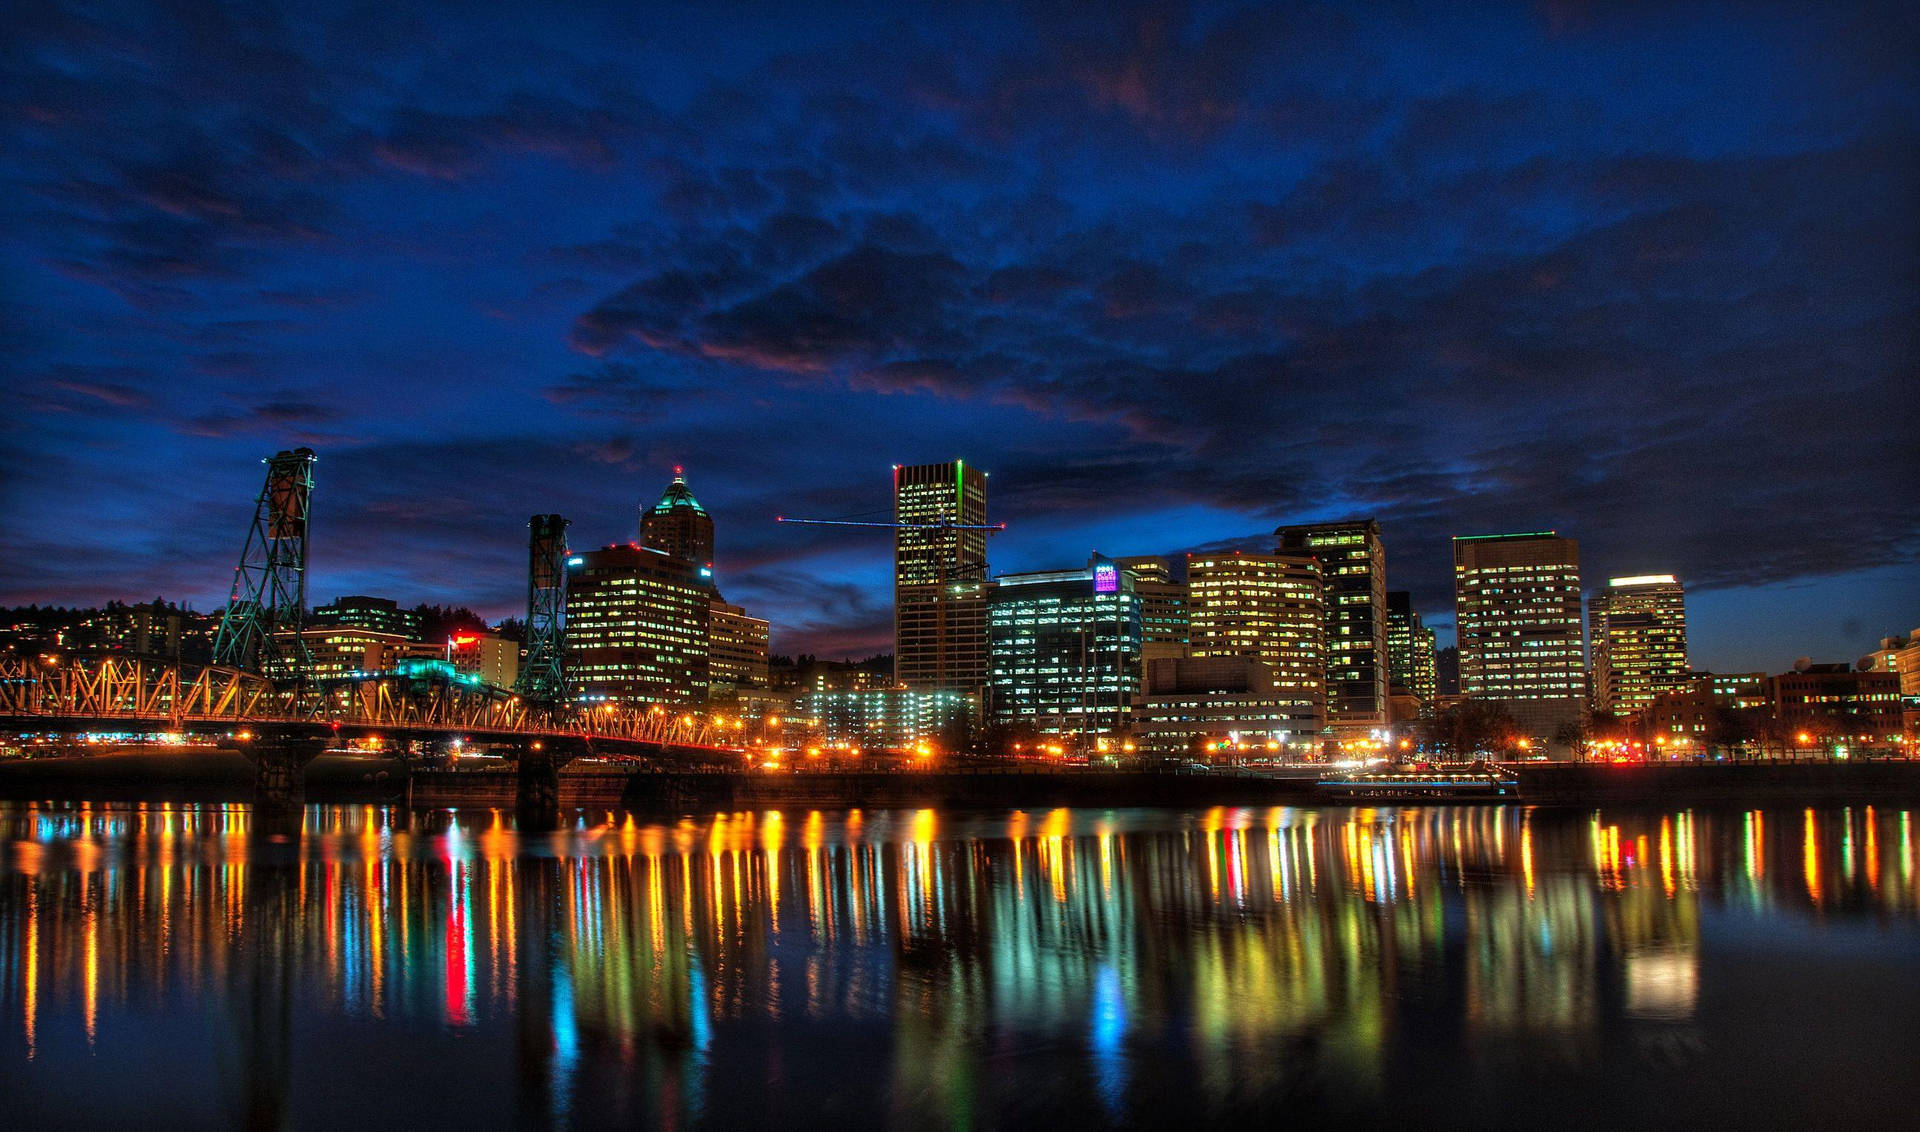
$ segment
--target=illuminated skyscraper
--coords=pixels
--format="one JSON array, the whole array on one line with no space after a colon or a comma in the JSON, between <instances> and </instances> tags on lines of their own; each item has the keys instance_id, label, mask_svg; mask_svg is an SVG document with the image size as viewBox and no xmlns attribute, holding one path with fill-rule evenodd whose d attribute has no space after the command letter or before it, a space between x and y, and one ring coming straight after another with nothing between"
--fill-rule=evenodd
<instances>
[{"instance_id":1,"label":"illuminated skyscraper","mask_svg":"<svg viewBox=\"0 0 1920 1132\"><path fill-rule=\"evenodd\" d=\"M1536 741L1551 745L1556 753L1566 754L1566 744L1556 741L1561 728L1582 720L1586 686L1577 541L1549 532L1459 537L1453 540L1461 689L1464 695L1500 703Z\"/></svg>"},{"instance_id":2,"label":"illuminated skyscraper","mask_svg":"<svg viewBox=\"0 0 1920 1132\"><path fill-rule=\"evenodd\" d=\"M1775 716L1787 727L1808 737L1794 740L1801 746L1842 747L1858 744L1890 748L1902 731L1903 717L1898 673L1887 671L1863 671L1844 663L1817 664L1802 660L1793 671L1768 678L1766 685Z\"/></svg>"},{"instance_id":3,"label":"illuminated skyscraper","mask_svg":"<svg viewBox=\"0 0 1920 1132\"><path fill-rule=\"evenodd\" d=\"M445 657L455 670L475 678L481 683L495 688L510 689L514 686L519 670L520 643L492 633L464 632L453 636L445 644Z\"/></svg>"},{"instance_id":4,"label":"illuminated skyscraper","mask_svg":"<svg viewBox=\"0 0 1920 1132\"><path fill-rule=\"evenodd\" d=\"M812 690L795 698L794 713L810 721L811 734L829 744L847 743L869 750L909 750L922 743L949 746L956 736L962 736L973 713L972 701L962 693L947 691L918 691L900 688L872 688L856 690Z\"/></svg>"},{"instance_id":5,"label":"illuminated skyscraper","mask_svg":"<svg viewBox=\"0 0 1920 1132\"><path fill-rule=\"evenodd\" d=\"M1388 653L1391 682L1415 696L1425 705L1431 705L1437 694L1436 648L1434 631L1425 627L1419 614L1412 608L1410 591L1390 591L1387 596Z\"/></svg>"},{"instance_id":6,"label":"illuminated skyscraper","mask_svg":"<svg viewBox=\"0 0 1920 1132\"><path fill-rule=\"evenodd\" d=\"M1358 519L1278 527L1275 532L1278 554L1311 554L1320 562L1326 609L1326 688L1328 721L1338 734L1360 737L1387 726L1389 681L1384 546L1376 520Z\"/></svg>"},{"instance_id":7,"label":"illuminated skyscraper","mask_svg":"<svg viewBox=\"0 0 1920 1132\"><path fill-rule=\"evenodd\" d=\"M567 559L566 628L566 669L570 686L577 699L698 705L708 698L712 588L696 564L659 550L628 544L574 554Z\"/></svg>"},{"instance_id":8,"label":"illuminated skyscraper","mask_svg":"<svg viewBox=\"0 0 1920 1132\"><path fill-rule=\"evenodd\" d=\"M301 633L313 665L310 670L313 680L324 681L396 670L402 662L415 659L440 657L444 645L427 644L400 634L367 629L349 621L306 628Z\"/></svg>"},{"instance_id":9,"label":"illuminated skyscraper","mask_svg":"<svg viewBox=\"0 0 1920 1132\"><path fill-rule=\"evenodd\" d=\"M715 544L713 520L688 489L682 467L676 466L672 480L656 504L641 509L639 525L640 545L706 569L706 579L711 579Z\"/></svg>"},{"instance_id":10,"label":"illuminated skyscraper","mask_svg":"<svg viewBox=\"0 0 1920 1132\"><path fill-rule=\"evenodd\" d=\"M1595 710L1626 716L1644 710L1660 695L1684 689L1690 682L1683 589L1674 574L1610 578L1608 586L1589 602L1589 630L1592 643L1593 705Z\"/></svg>"},{"instance_id":11,"label":"illuminated skyscraper","mask_svg":"<svg viewBox=\"0 0 1920 1132\"><path fill-rule=\"evenodd\" d=\"M716 697L738 692L741 688L765 688L768 682L770 625L768 621L747 615L743 607L726 602L716 593L712 598L709 611L709 678L711 694Z\"/></svg>"},{"instance_id":12,"label":"illuminated skyscraper","mask_svg":"<svg viewBox=\"0 0 1920 1132\"><path fill-rule=\"evenodd\" d=\"M391 599L356 595L337 597L332 604L315 607L307 619L308 624L318 626L349 626L402 637L409 640L419 640L421 635L421 618L418 612L401 608Z\"/></svg>"},{"instance_id":13,"label":"illuminated skyscraper","mask_svg":"<svg viewBox=\"0 0 1920 1132\"><path fill-rule=\"evenodd\" d=\"M977 694L986 684L988 668L988 592L985 530L956 529L955 525L981 525L986 523L986 472L959 462L894 467L895 522L927 525L917 529L898 529L895 535L895 673L897 682L910 688L948 690Z\"/></svg>"},{"instance_id":14,"label":"illuminated skyscraper","mask_svg":"<svg viewBox=\"0 0 1920 1132\"><path fill-rule=\"evenodd\" d=\"M991 651L990 716L998 723L1032 726L1038 732L1087 740L1126 731L1140 684L1141 610L1132 575L1104 557L1094 556L1085 569L1001 575L995 582L991 603Z\"/></svg>"},{"instance_id":15,"label":"illuminated skyscraper","mask_svg":"<svg viewBox=\"0 0 1920 1132\"><path fill-rule=\"evenodd\" d=\"M1187 583L1173 580L1170 563L1163 557L1138 556L1114 559L1115 565L1132 575L1141 606L1143 663L1159 659L1177 659L1189 655L1190 624Z\"/></svg>"},{"instance_id":16,"label":"illuminated skyscraper","mask_svg":"<svg viewBox=\"0 0 1920 1132\"><path fill-rule=\"evenodd\" d=\"M1312 555L1190 554L1187 563L1191 650L1193 658L1240 657L1259 661L1269 669L1271 690L1284 697L1297 697L1311 704L1310 712L1294 712L1296 718L1308 715L1326 724L1326 614L1321 567Z\"/></svg>"},{"instance_id":17,"label":"illuminated skyscraper","mask_svg":"<svg viewBox=\"0 0 1920 1132\"><path fill-rule=\"evenodd\" d=\"M1140 752L1208 758L1224 753L1225 757L1310 758L1321 749L1325 710L1317 688L1276 688L1270 665L1244 656L1156 659L1144 664L1143 694L1135 713L1134 734Z\"/></svg>"}]
</instances>

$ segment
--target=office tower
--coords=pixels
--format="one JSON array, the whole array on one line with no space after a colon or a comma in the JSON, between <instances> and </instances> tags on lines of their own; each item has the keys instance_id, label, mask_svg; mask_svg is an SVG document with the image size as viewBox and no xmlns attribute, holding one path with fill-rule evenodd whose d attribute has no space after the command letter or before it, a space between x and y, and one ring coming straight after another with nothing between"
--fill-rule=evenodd
<instances>
[{"instance_id":1,"label":"office tower","mask_svg":"<svg viewBox=\"0 0 1920 1132\"><path fill-rule=\"evenodd\" d=\"M894 467L895 522L916 525L895 531L895 682L912 688L952 690L976 695L987 682L988 590L985 530L957 529L986 523L986 473L961 461Z\"/></svg>"},{"instance_id":2,"label":"office tower","mask_svg":"<svg viewBox=\"0 0 1920 1132\"><path fill-rule=\"evenodd\" d=\"M919 691L902 688L813 690L796 697L795 713L808 721L809 735L826 744L849 744L863 750L910 750L923 743L942 748L950 746L953 736L963 735L974 710L971 700L962 693L950 691Z\"/></svg>"},{"instance_id":3,"label":"office tower","mask_svg":"<svg viewBox=\"0 0 1920 1132\"><path fill-rule=\"evenodd\" d=\"M467 675L488 686L505 689L513 687L519 671L519 643L492 633L462 632L454 635L445 644L445 658L457 672Z\"/></svg>"},{"instance_id":4,"label":"office tower","mask_svg":"<svg viewBox=\"0 0 1920 1132\"><path fill-rule=\"evenodd\" d=\"M725 602L715 593L709 607L709 693L716 697L737 692L740 688L763 688L768 682L770 625L768 621L747 615L743 607Z\"/></svg>"},{"instance_id":5,"label":"office tower","mask_svg":"<svg viewBox=\"0 0 1920 1132\"><path fill-rule=\"evenodd\" d=\"M1903 731L1903 718L1899 675L1892 671L1863 671L1844 663L1818 664L1802 661L1790 672L1768 678L1767 691L1775 715L1792 734L1790 742L1799 747L1883 746L1894 743Z\"/></svg>"},{"instance_id":6,"label":"office tower","mask_svg":"<svg viewBox=\"0 0 1920 1132\"><path fill-rule=\"evenodd\" d=\"M419 613L400 608L394 600L360 595L338 597L330 604L316 607L306 621L311 626L354 627L414 640L420 640L421 620Z\"/></svg>"},{"instance_id":7,"label":"office tower","mask_svg":"<svg viewBox=\"0 0 1920 1132\"><path fill-rule=\"evenodd\" d=\"M1310 702L1312 716L1326 726L1326 611L1321 566L1312 555L1262 555L1231 552L1187 556L1191 655L1195 658L1241 657L1266 665L1270 687L1281 694Z\"/></svg>"},{"instance_id":8,"label":"office tower","mask_svg":"<svg viewBox=\"0 0 1920 1132\"><path fill-rule=\"evenodd\" d=\"M709 629L711 590L694 562L628 543L569 556L565 614L566 674L575 699L698 705L707 700L709 677Z\"/></svg>"},{"instance_id":9,"label":"office tower","mask_svg":"<svg viewBox=\"0 0 1920 1132\"><path fill-rule=\"evenodd\" d=\"M1457 537L1453 541L1461 689L1466 696L1498 702L1532 738L1557 755L1568 755L1572 748L1560 738L1563 727L1576 726L1583 720L1586 685L1577 541L1549 532Z\"/></svg>"},{"instance_id":10,"label":"office tower","mask_svg":"<svg viewBox=\"0 0 1920 1132\"><path fill-rule=\"evenodd\" d=\"M1668 749L1687 754L1695 748L1704 751L1712 745L1716 722L1729 712L1738 713L1770 711L1771 703L1767 692L1768 676L1759 672L1741 673L1694 673L1682 686L1656 695L1644 711L1645 732L1654 738L1665 738Z\"/></svg>"},{"instance_id":11,"label":"office tower","mask_svg":"<svg viewBox=\"0 0 1920 1132\"><path fill-rule=\"evenodd\" d=\"M189 630L191 614L156 601L150 605L134 605L129 610L129 631L125 645L136 655L154 656L179 660L183 658L185 640Z\"/></svg>"},{"instance_id":12,"label":"office tower","mask_svg":"<svg viewBox=\"0 0 1920 1132\"><path fill-rule=\"evenodd\" d=\"M1245 655L1155 659L1144 664L1143 693L1135 714L1134 735L1139 750L1148 754L1300 759L1313 757L1320 749L1324 707L1316 687L1277 685L1270 665Z\"/></svg>"},{"instance_id":13,"label":"office tower","mask_svg":"<svg viewBox=\"0 0 1920 1132\"><path fill-rule=\"evenodd\" d=\"M1912 633L1882 638L1879 643L1879 647L1858 662L1862 670L1894 673L1900 682L1902 696L1920 696L1920 629L1915 629Z\"/></svg>"},{"instance_id":14,"label":"office tower","mask_svg":"<svg viewBox=\"0 0 1920 1132\"><path fill-rule=\"evenodd\" d=\"M1690 681L1682 585L1673 574L1613 578L1589 603L1589 631L1592 647L1593 710L1624 716L1643 711L1657 696L1684 688Z\"/></svg>"},{"instance_id":15,"label":"office tower","mask_svg":"<svg viewBox=\"0 0 1920 1132\"><path fill-rule=\"evenodd\" d=\"M1163 557L1138 556L1113 559L1116 565L1133 576L1135 591L1140 600L1142 616L1142 662L1160 659L1180 658L1189 655L1190 627L1187 583L1174 580L1169 561Z\"/></svg>"},{"instance_id":16,"label":"office tower","mask_svg":"<svg viewBox=\"0 0 1920 1132\"><path fill-rule=\"evenodd\" d=\"M1889 658L1879 670L1891 671L1897 678L1903 711L1903 726L1909 732L1920 731L1920 627L1909 633L1898 637L1882 638L1881 649Z\"/></svg>"},{"instance_id":17,"label":"office tower","mask_svg":"<svg viewBox=\"0 0 1920 1132\"><path fill-rule=\"evenodd\" d=\"M1116 735L1126 730L1140 679L1141 620L1133 576L1096 554L1085 569L1003 575L996 579L991 599L989 712L995 723L1032 726L1039 733L1075 737L1086 747L1097 737Z\"/></svg>"},{"instance_id":18,"label":"office tower","mask_svg":"<svg viewBox=\"0 0 1920 1132\"><path fill-rule=\"evenodd\" d=\"M1435 650L1436 691L1439 697L1456 697L1460 695L1460 649L1455 645Z\"/></svg>"},{"instance_id":19,"label":"office tower","mask_svg":"<svg viewBox=\"0 0 1920 1132\"><path fill-rule=\"evenodd\" d=\"M445 645L422 642L399 634L368 629L351 622L304 628L300 634L310 660L309 676L316 682L368 676L378 673L397 671L404 660L440 658Z\"/></svg>"},{"instance_id":20,"label":"office tower","mask_svg":"<svg viewBox=\"0 0 1920 1132\"><path fill-rule=\"evenodd\" d=\"M1311 554L1320 562L1326 609L1326 692L1328 723L1341 737L1361 738L1388 725L1387 699L1389 688L1384 547L1377 522L1368 518L1342 521L1282 526L1275 531L1278 554Z\"/></svg>"},{"instance_id":21,"label":"office tower","mask_svg":"<svg viewBox=\"0 0 1920 1132\"><path fill-rule=\"evenodd\" d=\"M705 569L704 579L711 581L715 544L713 520L688 489L682 467L676 466L672 480L656 504L641 509L639 527L640 545Z\"/></svg>"},{"instance_id":22,"label":"office tower","mask_svg":"<svg viewBox=\"0 0 1920 1132\"><path fill-rule=\"evenodd\" d=\"M1438 693L1435 636L1433 630L1425 627L1419 614L1412 608L1410 591L1390 591L1387 595L1388 658L1391 683L1411 693L1425 705L1431 705Z\"/></svg>"}]
</instances>

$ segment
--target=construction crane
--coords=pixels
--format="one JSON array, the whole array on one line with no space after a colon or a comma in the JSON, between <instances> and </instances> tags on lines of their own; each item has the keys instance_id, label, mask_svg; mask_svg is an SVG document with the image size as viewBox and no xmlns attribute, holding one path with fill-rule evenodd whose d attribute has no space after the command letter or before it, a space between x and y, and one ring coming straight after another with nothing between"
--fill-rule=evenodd
<instances>
[{"instance_id":1,"label":"construction crane","mask_svg":"<svg viewBox=\"0 0 1920 1132\"><path fill-rule=\"evenodd\" d=\"M949 591L949 583L972 580L977 575L983 583L987 567L984 557L976 563L965 564L952 571L943 555L938 561L932 602L935 620L934 637L936 658L934 664L936 672L944 673L948 670L946 624L948 607L952 597ZM926 522L888 522L853 519L812 519L775 517L781 523L910 531L933 532L937 535L953 531L957 545L959 532L982 532L982 538L1005 531L1006 524L974 524L957 522L951 515L942 514L938 519ZM896 659L896 677L900 671Z\"/></svg>"},{"instance_id":2,"label":"construction crane","mask_svg":"<svg viewBox=\"0 0 1920 1132\"><path fill-rule=\"evenodd\" d=\"M1006 524L969 524L959 523L946 516L932 522L911 523L824 519L789 518L784 516L776 516L778 522L792 524L879 528L899 530L983 531L990 535L1006 531Z\"/></svg>"}]
</instances>

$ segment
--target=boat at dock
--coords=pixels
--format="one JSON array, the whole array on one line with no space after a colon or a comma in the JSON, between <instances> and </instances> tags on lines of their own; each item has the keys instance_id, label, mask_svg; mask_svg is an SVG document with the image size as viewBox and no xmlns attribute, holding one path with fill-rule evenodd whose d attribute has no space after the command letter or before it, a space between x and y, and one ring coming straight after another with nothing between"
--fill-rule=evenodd
<instances>
[{"instance_id":1,"label":"boat at dock","mask_svg":"<svg viewBox=\"0 0 1920 1132\"><path fill-rule=\"evenodd\" d=\"M1316 783L1316 793L1323 799L1388 802L1434 800L1457 801L1508 801L1519 796L1516 780L1496 770L1472 770L1450 771L1427 770L1401 771L1386 770L1322 776Z\"/></svg>"}]
</instances>

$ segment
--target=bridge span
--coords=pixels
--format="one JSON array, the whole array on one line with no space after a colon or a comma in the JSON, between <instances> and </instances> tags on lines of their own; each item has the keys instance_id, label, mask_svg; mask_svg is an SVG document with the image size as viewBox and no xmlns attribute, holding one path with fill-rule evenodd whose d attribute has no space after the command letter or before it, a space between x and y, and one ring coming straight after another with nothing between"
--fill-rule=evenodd
<instances>
[{"instance_id":1,"label":"bridge span","mask_svg":"<svg viewBox=\"0 0 1920 1132\"><path fill-rule=\"evenodd\" d=\"M680 765L736 756L743 750L738 723L692 712L609 703L560 706L538 704L510 691L406 673L376 673L320 683L286 684L235 668L182 666L153 659L110 656L51 662L35 657L0 660L0 731L18 734L137 733L215 736L230 740L256 767L256 800L264 809L299 809L304 766L331 744L368 737L505 747L516 759L522 784L521 800L532 818L557 804L557 769L582 755L616 755Z\"/></svg>"}]
</instances>

